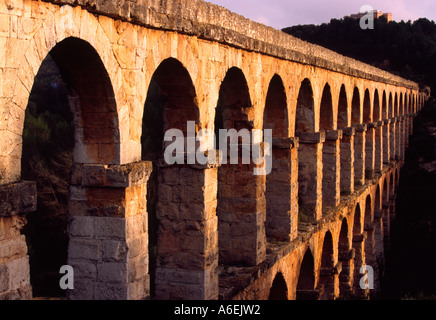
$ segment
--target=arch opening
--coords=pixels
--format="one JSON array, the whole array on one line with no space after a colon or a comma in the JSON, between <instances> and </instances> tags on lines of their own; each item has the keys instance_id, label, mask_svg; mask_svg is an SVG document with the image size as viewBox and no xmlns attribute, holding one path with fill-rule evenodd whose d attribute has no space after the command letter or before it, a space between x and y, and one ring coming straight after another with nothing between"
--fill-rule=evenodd
<instances>
[{"instance_id":1,"label":"arch opening","mask_svg":"<svg viewBox=\"0 0 436 320\"><path fill-rule=\"evenodd\" d=\"M318 299L317 291L314 290L315 283L314 264L314 259L310 249L307 249L303 258L301 265L298 279L296 296L296 300L314 300Z\"/></svg>"},{"instance_id":2,"label":"arch opening","mask_svg":"<svg viewBox=\"0 0 436 320\"><path fill-rule=\"evenodd\" d=\"M298 224L312 222L316 220L322 211L322 201L321 196L322 180L318 172L318 167L322 162L313 160L319 158L322 151L320 144L308 143L304 140L305 133L312 133L315 131L314 116L314 101L312 88L309 79L304 79L301 84L298 97L296 109L296 122L295 130L296 134L300 139L300 143L298 153L298 201L299 207Z\"/></svg>"},{"instance_id":3,"label":"arch opening","mask_svg":"<svg viewBox=\"0 0 436 320\"><path fill-rule=\"evenodd\" d=\"M336 207L340 201L340 186L338 169L340 165L340 151L339 138L329 136L327 132L325 142L323 143L322 150L323 151L322 156L323 176L322 183L322 207L325 212L329 208ZM328 83L324 86L320 109L320 131L333 131L335 124L333 112L333 105L331 89Z\"/></svg>"},{"instance_id":4,"label":"arch opening","mask_svg":"<svg viewBox=\"0 0 436 320\"><path fill-rule=\"evenodd\" d=\"M117 110L114 94L109 76L98 54L90 44L80 39L70 37L58 43L43 60L37 73L30 94L23 127L22 179L37 181L37 211L27 216L27 224L23 230L29 250L30 279L34 297L48 297L65 298L68 293L59 287L59 269L69 263L68 250L70 241L75 235L67 231L67 225L75 221L83 213L78 205L79 201L72 194L76 195L81 186L75 186L72 180L73 168L80 164L115 164L119 162L119 138Z\"/></svg>"},{"instance_id":5,"label":"arch opening","mask_svg":"<svg viewBox=\"0 0 436 320\"><path fill-rule=\"evenodd\" d=\"M219 237L219 262L228 265L256 265L264 259L266 238L264 222L266 212L264 203L260 212L258 204L265 202L265 187L266 177L253 175L254 163L243 163L241 151L239 154L238 164L230 164L230 159L218 168L218 204L217 209ZM235 129L239 132L244 129L249 134L254 127L253 116L253 110L248 87L244 74L240 69L234 67L229 69L220 87L218 104L216 109L215 126L215 131L218 135L220 129L228 130ZM244 230L244 241L233 241L241 235L241 230ZM244 141L239 137L238 143L250 144L250 141ZM274 88L273 93L282 92L281 88ZM222 148L218 138L218 148ZM283 97L280 93L280 102Z\"/></svg>"},{"instance_id":6,"label":"arch opening","mask_svg":"<svg viewBox=\"0 0 436 320\"><path fill-rule=\"evenodd\" d=\"M355 87L353 93L351 109L351 124L359 124L361 123L360 116L361 112L360 103L360 95L359 91L357 87Z\"/></svg>"},{"instance_id":7,"label":"arch opening","mask_svg":"<svg viewBox=\"0 0 436 320\"><path fill-rule=\"evenodd\" d=\"M267 238L285 241L289 241L292 232L290 223L291 219L291 209L292 205L290 197L291 193L292 173L289 162L292 157L292 150L279 148L274 142L272 148L272 172L266 176L266 189L265 193L266 203L266 218L265 225ZM284 86L280 76L276 75L271 79L267 95L263 123L263 128L272 130L272 139L289 138L289 127L287 105L287 99ZM284 203L284 199L290 200Z\"/></svg>"},{"instance_id":8,"label":"arch opening","mask_svg":"<svg viewBox=\"0 0 436 320\"><path fill-rule=\"evenodd\" d=\"M326 131L330 131L334 128L333 105L331 91L331 89L328 83L324 86L320 107L320 130Z\"/></svg>"},{"instance_id":9,"label":"arch opening","mask_svg":"<svg viewBox=\"0 0 436 320\"><path fill-rule=\"evenodd\" d=\"M188 71L178 60L170 58L161 62L153 74L149 84L142 121L142 132L141 141L143 161L151 161L153 165L153 170L147 185L148 241L150 285L150 296L160 298L177 297L176 293L166 289L171 286L184 285L164 277L168 269L186 274L195 270L200 270L201 260L187 267L188 258L183 258L190 254L195 254L195 249L191 250L174 238L180 238L190 230L189 236L201 238L201 228L191 231L189 226L196 223L208 224L202 219L198 205L203 204L204 198L190 196L202 188L202 172L176 164L169 164L163 165L165 148L174 141L164 141L164 134L172 129L180 130L186 138L188 131L188 122L193 124L193 129L197 134L199 123L199 109L197 105L195 88ZM189 176L189 182L184 178ZM196 180L200 183L191 183Z\"/></svg>"},{"instance_id":10,"label":"arch opening","mask_svg":"<svg viewBox=\"0 0 436 320\"><path fill-rule=\"evenodd\" d=\"M268 300L288 300L288 290L287 285L282 273L279 272L276 276L272 284L269 295Z\"/></svg>"},{"instance_id":11,"label":"arch opening","mask_svg":"<svg viewBox=\"0 0 436 320\"><path fill-rule=\"evenodd\" d=\"M338 123L337 127L340 129L344 129L344 128L348 127L348 103L346 90L344 85L342 85L340 90L338 106Z\"/></svg>"},{"instance_id":12,"label":"arch opening","mask_svg":"<svg viewBox=\"0 0 436 320\"><path fill-rule=\"evenodd\" d=\"M319 284L319 288L322 293L321 296L321 300L335 300L335 281L334 262L333 241L331 233L328 231L325 236L323 246L321 260L321 264Z\"/></svg>"},{"instance_id":13,"label":"arch opening","mask_svg":"<svg viewBox=\"0 0 436 320\"><path fill-rule=\"evenodd\" d=\"M340 297L344 298L352 294L352 282L353 278L352 271L353 266L352 263L351 249L350 245L349 236L348 222L345 217L342 221L340 235L339 233L338 254L339 260L342 265L342 270L339 276L339 283Z\"/></svg>"}]
</instances>

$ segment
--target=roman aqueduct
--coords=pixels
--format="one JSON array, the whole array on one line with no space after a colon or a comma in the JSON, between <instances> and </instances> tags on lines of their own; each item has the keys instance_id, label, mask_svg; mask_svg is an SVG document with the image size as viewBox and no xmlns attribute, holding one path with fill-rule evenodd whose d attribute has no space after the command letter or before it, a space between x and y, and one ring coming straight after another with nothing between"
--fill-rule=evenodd
<instances>
[{"instance_id":1,"label":"roman aqueduct","mask_svg":"<svg viewBox=\"0 0 436 320\"><path fill-rule=\"evenodd\" d=\"M49 54L54 59L68 88L70 107L74 116L75 144L69 196L68 262L74 269L74 289L68 292L68 299L334 299L348 295L364 298L378 290L385 250L389 242L390 223L395 214L395 192L409 137L413 131L413 120L427 98L417 84L241 17L223 8L198 0L110 0L8 0L0 2L0 299L31 299L32 295L28 246L21 230L37 205L36 183L21 180L22 138L25 112L34 80L43 61ZM142 149L143 121L149 114L146 106L151 98L161 102L159 119L154 123L161 133L174 127L186 132L186 121L195 121L195 129L273 129L273 172L266 176L254 176L251 171L255 165L165 165L161 160L164 151L147 158ZM147 200L156 202L157 234L157 254L149 252L149 231ZM361 289L361 268L364 264L374 268L375 287L373 291ZM153 199L147 196L147 185L153 174L158 190ZM157 133L152 137L162 146L162 137ZM151 258L157 269L150 273Z\"/></svg>"}]
</instances>

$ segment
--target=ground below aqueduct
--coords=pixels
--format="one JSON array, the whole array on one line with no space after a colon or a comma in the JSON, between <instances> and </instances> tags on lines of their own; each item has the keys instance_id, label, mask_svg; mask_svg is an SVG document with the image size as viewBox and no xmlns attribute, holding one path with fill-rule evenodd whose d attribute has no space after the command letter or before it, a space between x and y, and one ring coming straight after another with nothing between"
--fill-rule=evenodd
<instances>
[{"instance_id":1,"label":"ground below aqueduct","mask_svg":"<svg viewBox=\"0 0 436 320\"><path fill-rule=\"evenodd\" d=\"M436 299L436 276L434 272L436 268L436 212L434 201L436 194L436 102L428 104L416 118L414 126L415 130L411 138L399 184L396 202L396 219L393 223L391 231L391 248L387 253L386 278L383 298L396 299L412 298L417 299Z\"/></svg>"}]
</instances>

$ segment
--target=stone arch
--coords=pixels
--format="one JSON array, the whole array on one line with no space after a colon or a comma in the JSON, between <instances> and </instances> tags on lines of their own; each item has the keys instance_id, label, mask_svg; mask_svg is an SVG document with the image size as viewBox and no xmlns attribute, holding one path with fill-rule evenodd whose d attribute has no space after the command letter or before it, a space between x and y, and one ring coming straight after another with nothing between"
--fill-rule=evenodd
<instances>
[{"instance_id":1,"label":"stone arch","mask_svg":"<svg viewBox=\"0 0 436 320\"><path fill-rule=\"evenodd\" d=\"M311 250L308 248L305 253L300 267L298 279L296 296L296 300L314 300L318 298L318 294L315 290L315 274L314 259Z\"/></svg>"},{"instance_id":2,"label":"stone arch","mask_svg":"<svg viewBox=\"0 0 436 320\"><path fill-rule=\"evenodd\" d=\"M380 108L381 106L380 102L379 93L378 89L375 89L374 93L373 112L373 121L381 121L382 119L382 112Z\"/></svg>"},{"instance_id":3,"label":"stone arch","mask_svg":"<svg viewBox=\"0 0 436 320\"><path fill-rule=\"evenodd\" d=\"M365 243L365 256L366 264L373 266L375 266L375 251L374 230L374 226L373 207L371 195L368 194L365 201L365 205L364 228L366 232L367 236Z\"/></svg>"},{"instance_id":4,"label":"stone arch","mask_svg":"<svg viewBox=\"0 0 436 320\"><path fill-rule=\"evenodd\" d=\"M198 132L199 115L199 111L196 98L196 91L190 75L185 67L177 59L169 58L162 62L153 74L152 81L157 85L161 95L161 99L165 100L163 107L163 128L164 132L173 129L181 130L186 136L187 132L187 121L194 121L196 126L195 131Z\"/></svg>"},{"instance_id":5,"label":"stone arch","mask_svg":"<svg viewBox=\"0 0 436 320\"><path fill-rule=\"evenodd\" d=\"M382 105L381 120L387 119L389 118L388 115L387 101L388 97L387 98L386 92L387 91L383 90Z\"/></svg>"},{"instance_id":6,"label":"stone arch","mask_svg":"<svg viewBox=\"0 0 436 320\"><path fill-rule=\"evenodd\" d=\"M183 155L171 153L174 158L167 158L166 151L176 140L165 141L164 136L172 130L178 130L182 136L176 138L182 138L181 145L185 148L185 139L193 139L198 131L199 115L195 88L189 73L181 62L173 58L169 58L162 61L153 74L149 84L143 115L141 145L142 143L142 160L153 162L153 171L147 184L147 210L149 218L149 262L151 295L161 299L172 297L176 298L177 294L172 291L172 286L184 286L175 280L171 280L165 275L172 270L177 274L201 271L201 261L191 264L188 271L188 257L185 261L180 257L195 253L195 249L186 247L183 242L173 240L184 238L189 242L190 236L200 239L203 235L201 228L187 232L189 225L208 222L202 215L202 206L205 200L202 191L205 172L184 166L191 160L184 156L185 150L176 150ZM200 298L200 296L190 298Z\"/></svg>"},{"instance_id":7,"label":"stone arch","mask_svg":"<svg viewBox=\"0 0 436 320\"><path fill-rule=\"evenodd\" d=\"M354 135L349 133L353 131L349 128L351 125L350 118L351 108L349 105L349 100L345 85L342 85L339 96L338 111L338 123L337 127L342 130L343 135L340 144L340 166L339 188L341 194L351 194L354 190L354 155L353 151Z\"/></svg>"},{"instance_id":8,"label":"stone arch","mask_svg":"<svg viewBox=\"0 0 436 320\"><path fill-rule=\"evenodd\" d=\"M130 152L128 156L122 149L131 147L126 145L129 141L128 134L128 126L121 120L128 117L128 108L125 108L124 89L118 80L121 70L119 63L112 51L112 47L109 38L98 21L96 16L88 12L80 10L76 10L70 6L62 6L46 19L36 28L32 38L27 41L28 46L24 50L23 60L16 63L22 69L18 73L19 81L16 82L14 96L21 98L14 100L24 104L20 106L21 111L25 109L25 105L33 83L33 79L46 56L59 44L65 40L70 39L82 40L82 43L87 43L93 50L100 60L99 65L104 68L108 79L113 87L113 98L115 106L116 116L114 120L114 126L118 126L117 139L115 148L116 155L111 163L117 164L122 163L126 163L130 161L129 156L133 155L138 160L137 154L133 154ZM109 157L113 150L110 148L103 152L100 152L100 156L105 153L104 157ZM92 163L92 159L80 159L79 163ZM79 32L82 30L94 30L94 32ZM21 99L25 94L27 99ZM77 61L77 57L72 59ZM24 113L22 119L24 122ZM90 76L90 80L94 77Z\"/></svg>"},{"instance_id":9,"label":"stone arch","mask_svg":"<svg viewBox=\"0 0 436 320\"><path fill-rule=\"evenodd\" d=\"M254 166L252 162L244 163L247 159L242 159L242 152L238 152L237 164L231 164L231 153L223 156L223 163L218 170L218 204L217 208L219 241L219 255L220 263L227 264L239 264L256 265L265 259L265 254L265 196L264 192L265 184L265 176L258 176L253 174ZM253 120L254 112L246 79L241 69L233 67L228 70L220 88L215 120L215 132L219 138L219 130L230 130L234 129L239 132L251 133L254 126ZM252 142L244 138L239 138L231 143L239 145L237 150L244 150L240 144L248 144ZM217 138L221 153L227 151L225 143L223 145L221 139ZM237 238L244 236L244 241L233 241Z\"/></svg>"},{"instance_id":10,"label":"stone arch","mask_svg":"<svg viewBox=\"0 0 436 320\"><path fill-rule=\"evenodd\" d=\"M352 106L352 124L355 128L354 143L354 185L359 188L365 184L365 146L366 148L365 137L366 131L365 127L360 125L362 122L362 112L361 99L359 90L356 86L353 93Z\"/></svg>"},{"instance_id":11,"label":"stone arch","mask_svg":"<svg viewBox=\"0 0 436 320\"><path fill-rule=\"evenodd\" d=\"M400 91L399 107L398 117L399 116L403 116L404 114L404 102L403 93L401 92Z\"/></svg>"},{"instance_id":12,"label":"stone arch","mask_svg":"<svg viewBox=\"0 0 436 320\"><path fill-rule=\"evenodd\" d=\"M263 125L264 129L273 129L273 137L282 138L287 138L289 134L287 102L287 98L284 85L282 79L279 75L275 74L271 80L269 86L265 104L264 118Z\"/></svg>"},{"instance_id":13,"label":"stone arch","mask_svg":"<svg viewBox=\"0 0 436 320\"><path fill-rule=\"evenodd\" d=\"M352 293L352 283L353 277L352 270L353 272L352 257L352 253L350 245L351 244L349 234L348 219L344 218L341 224L341 228L339 236L338 249L338 255L339 261L342 265L342 270L339 276L339 284L340 296L345 297Z\"/></svg>"},{"instance_id":14,"label":"stone arch","mask_svg":"<svg viewBox=\"0 0 436 320\"><path fill-rule=\"evenodd\" d=\"M327 231L324 237L322 252L321 257L321 265L319 283L318 287L322 293L321 296L321 300L331 300L335 298L335 281L334 258L333 239L330 231Z\"/></svg>"},{"instance_id":15,"label":"stone arch","mask_svg":"<svg viewBox=\"0 0 436 320\"><path fill-rule=\"evenodd\" d=\"M282 273L278 272L275 277L271 287L269 295L268 300L288 300L288 289L286 281Z\"/></svg>"},{"instance_id":16,"label":"stone arch","mask_svg":"<svg viewBox=\"0 0 436 320\"><path fill-rule=\"evenodd\" d=\"M338 123L337 125L338 129L343 129L349 126L348 121L348 102L346 89L344 84L343 86L342 84L339 95L338 108Z\"/></svg>"},{"instance_id":17,"label":"stone arch","mask_svg":"<svg viewBox=\"0 0 436 320\"><path fill-rule=\"evenodd\" d=\"M383 164L389 164L390 160L390 131L389 126L390 125L385 122L382 131L383 129L383 160ZM382 119L385 120L389 119L390 117L391 93L388 97L386 94L386 90L383 93Z\"/></svg>"},{"instance_id":18,"label":"stone arch","mask_svg":"<svg viewBox=\"0 0 436 320\"><path fill-rule=\"evenodd\" d=\"M360 269L365 263L365 253L364 249L365 237L365 233L363 233L362 221L362 217L361 210L359 202L355 208L354 212L353 225L353 247L355 255L354 258L354 285L353 287L355 294L359 294L360 288L360 279L362 275L360 273Z\"/></svg>"},{"instance_id":19,"label":"stone arch","mask_svg":"<svg viewBox=\"0 0 436 320\"><path fill-rule=\"evenodd\" d=\"M330 85L326 82L323 91L320 108L320 131L326 131L326 137L322 147L322 164L323 168L322 189L322 205L324 210L329 207L336 207L340 201L340 188L338 170L340 160L339 143L339 135L334 132L335 122L334 118L332 97Z\"/></svg>"},{"instance_id":20,"label":"stone arch","mask_svg":"<svg viewBox=\"0 0 436 320\"><path fill-rule=\"evenodd\" d=\"M323 90L321 102L320 107L320 122L319 126L320 130L326 131L330 131L333 130L334 126L333 105L332 97L330 85L327 82Z\"/></svg>"},{"instance_id":21,"label":"stone arch","mask_svg":"<svg viewBox=\"0 0 436 320\"><path fill-rule=\"evenodd\" d=\"M276 239L286 241L290 241L290 234L294 232L291 223L293 223L291 216L292 212L291 189L292 168L289 163L293 151L288 146L287 148L280 144L272 144L272 165L273 171L266 176L266 189L265 193L266 203L266 220L265 222L266 234L269 239ZM287 98L281 77L275 74L270 83L266 99L263 121L263 128L272 130L272 137L286 143L289 133L287 103Z\"/></svg>"},{"instance_id":22,"label":"stone arch","mask_svg":"<svg viewBox=\"0 0 436 320\"><path fill-rule=\"evenodd\" d=\"M372 202L372 198L370 194L368 194L365 199L365 217L364 219L365 223L365 227L366 229L370 228L371 225L373 221L373 214L372 210L373 206Z\"/></svg>"},{"instance_id":23,"label":"stone arch","mask_svg":"<svg viewBox=\"0 0 436 320\"><path fill-rule=\"evenodd\" d=\"M116 102L111 82L105 67L97 52L89 43L78 38L70 37L60 42L51 50L50 54L58 67L69 92L70 107L74 116L74 121L77 129L75 135L76 144L74 154L75 163L95 163L114 164L120 162L120 137Z\"/></svg>"},{"instance_id":24,"label":"stone arch","mask_svg":"<svg viewBox=\"0 0 436 320\"><path fill-rule=\"evenodd\" d=\"M394 110L393 99L392 92L389 93L388 104L388 111L387 116L389 119L393 117L394 116L393 114Z\"/></svg>"},{"instance_id":25,"label":"stone arch","mask_svg":"<svg viewBox=\"0 0 436 320\"><path fill-rule=\"evenodd\" d=\"M313 139L313 134L315 129L314 116L314 99L312 87L309 78L302 81L297 101L296 112L296 125L295 130L296 134L299 138L298 161L298 183L299 213L298 218L299 224L303 222L311 222L318 219L322 211L322 201L321 197L322 183L322 178L318 169L322 163L319 159L322 153L320 134Z\"/></svg>"},{"instance_id":26,"label":"stone arch","mask_svg":"<svg viewBox=\"0 0 436 320\"><path fill-rule=\"evenodd\" d=\"M373 114L373 120L377 125L377 127L373 129L374 141L374 167L369 169L372 169L374 173L381 173L383 169L383 127L380 127L380 124L383 119L382 110L382 106L380 102L380 94L378 89L375 89L374 93Z\"/></svg>"},{"instance_id":27,"label":"stone arch","mask_svg":"<svg viewBox=\"0 0 436 320\"><path fill-rule=\"evenodd\" d=\"M360 124L361 122L361 102L359 89L356 87L355 86L353 93L351 108L351 124Z\"/></svg>"},{"instance_id":28,"label":"stone arch","mask_svg":"<svg viewBox=\"0 0 436 320\"><path fill-rule=\"evenodd\" d=\"M363 109L363 123L367 123L372 122L372 118L373 118L371 111L371 99L369 89L366 89L364 94Z\"/></svg>"},{"instance_id":29,"label":"stone arch","mask_svg":"<svg viewBox=\"0 0 436 320\"><path fill-rule=\"evenodd\" d=\"M122 200L111 195L111 188L104 189L99 179L87 170L82 171L82 166L94 166L100 168L107 165L114 165L120 163L120 136L117 105L111 80L104 64L95 48L87 41L74 37L68 37L54 44L51 50L46 54L35 77L41 72L44 64L50 59L55 65L66 89L65 93L72 116L74 127L73 156L70 163L66 158L63 165L69 166L66 174L61 177L56 173L56 179L62 179L65 186L64 193L67 201L58 200L54 192L58 206L56 215L49 224L39 224L41 217L37 214L30 219L26 230L32 230L32 224L38 224L38 237L40 241L52 235L52 231L43 228L56 225L58 229L55 233L68 235L69 241L62 238L54 238L44 244L43 252L49 251L53 257L63 256L64 262L56 261L57 265L51 266L50 273L54 274L58 273L61 266L67 264L75 267L79 261L86 260L77 249L81 240L77 233L77 225L90 220L101 214L111 218L114 212L122 207ZM39 254L37 246L31 242L36 238L28 233L28 241L35 255ZM76 277L78 288L83 280L83 272L77 272ZM68 290L67 294L70 299L81 298L73 292ZM86 179L94 179L90 188ZM30 263L31 270L33 257L31 252ZM49 246L54 246L58 250L52 250ZM57 167L56 172L63 171ZM67 231L67 221L70 226ZM46 282L44 286L50 286ZM50 211L44 213L50 214ZM86 172L90 173L89 177Z\"/></svg>"},{"instance_id":30,"label":"stone arch","mask_svg":"<svg viewBox=\"0 0 436 320\"><path fill-rule=\"evenodd\" d=\"M369 124L373 122L373 114L371 110L371 98L370 93L368 88L365 91L363 109L363 123L367 125L367 130L365 136L365 179L372 179L374 176L375 159L376 145L376 140L375 142L376 134L375 129Z\"/></svg>"},{"instance_id":31,"label":"stone arch","mask_svg":"<svg viewBox=\"0 0 436 320\"><path fill-rule=\"evenodd\" d=\"M310 80L307 78L302 81L299 91L297 102L296 112L295 129L296 136L298 136L298 133L315 132L315 110L313 93L312 86Z\"/></svg>"},{"instance_id":32,"label":"stone arch","mask_svg":"<svg viewBox=\"0 0 436 320\"><path fill-rule=\"evenodd\" d=\"M396 129L397 125L395 122L393 122L389 124L389 157L388 162L395 159L396 155L396 150L397 146L396 142L397 138L397 133ZM397 93L391 94L393 93L390 94L389 105L390 114L389 118L393 118L396 117L397 105L398 102L397 97Z\"/></svg>"},{"instance_id":33,"label":"stone arch","mask_svg":"<svg viewBox=\"0 0 436 320\"><path fill-rule=\"evenodd\" d=\"M380 185L377 185L375 196L374 209L376 212L380 212L382 209L382 201Z\"/></svg>"}]
</instances>

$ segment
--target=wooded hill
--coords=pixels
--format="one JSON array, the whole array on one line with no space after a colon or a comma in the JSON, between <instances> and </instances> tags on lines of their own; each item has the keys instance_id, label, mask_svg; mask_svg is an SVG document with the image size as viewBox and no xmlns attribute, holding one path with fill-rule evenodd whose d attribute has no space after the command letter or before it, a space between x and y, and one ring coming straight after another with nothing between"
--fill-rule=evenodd
<instances>
[{"instance_id":1,"label":"wooded hill","mask_svg":"<svg viewBox=\"0 0 436 320\"><path fill-rule=\"evenodd\" d=\"M421 87L430 86L432 92L436 92L436 23L423 17L415 21L387 22L386 18L382 17L374 21L374 29L361 29L358 20L347 17L343 19L332 19L329 24L313 25L301 25L285 28L283 31L303 40L323 46L341 54L367 63L418 83Z\"/></svg>"}]
</instances>

